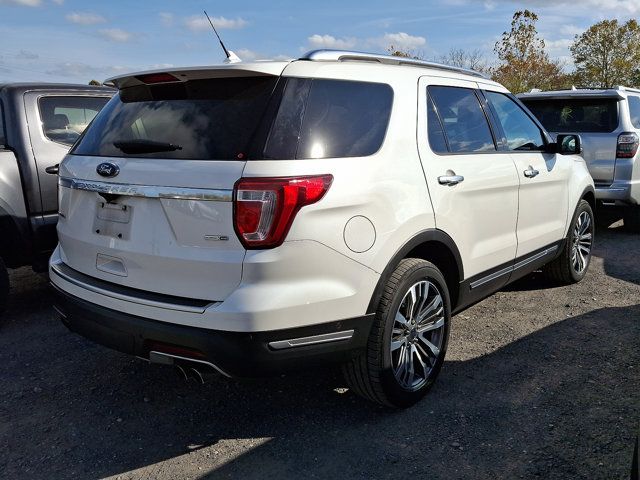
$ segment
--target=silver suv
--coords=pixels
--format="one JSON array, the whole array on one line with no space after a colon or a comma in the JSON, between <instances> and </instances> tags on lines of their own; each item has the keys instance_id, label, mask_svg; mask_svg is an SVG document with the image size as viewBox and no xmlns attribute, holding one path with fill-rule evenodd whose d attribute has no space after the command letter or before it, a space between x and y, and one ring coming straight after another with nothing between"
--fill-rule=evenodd
<instances>
[{"instance_id":1,"label":"silver suv","mask_svg":"<svg viewBox=\"0 0 640 480\"><path fill-rule=\"evenodd\" d=\"M596 186L596 198L603 204L624 207L624 222L627 229L640 233L640 159L638 153L640 129L640 89L627 88L619 86L613 89L599 90L578 89L559 91L534 91L518 96L541 122L549 132L560 133L580 133L584 150L583 155Z\"/></svg>"}]
</instances>

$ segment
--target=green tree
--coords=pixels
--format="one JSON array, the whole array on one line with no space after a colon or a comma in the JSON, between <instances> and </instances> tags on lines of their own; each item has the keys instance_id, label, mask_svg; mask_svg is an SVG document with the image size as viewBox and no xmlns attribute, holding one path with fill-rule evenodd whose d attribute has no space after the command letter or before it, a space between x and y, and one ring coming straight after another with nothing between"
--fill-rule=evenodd
<instances>
[{"instance_id":1,"label":"green tree","mask_svg":"<svg viewBox=\"0 0 640 480\"><path fill-rule=\"evenodd\" d=\"M619 85L636 86L640 85L640 24L633 18L622 25L615 20L604 20L593 25L586 31L580 35L576 35L574 42L570 48L576 68L575 76L578 84L582 87L610 88Z\"/></svg>"},{"instance_id":2,"label":"green tree","mask_svg":"<svg viewBox=\"0 0 640 480\"><path fill-rule=\"evenodd\" d=\"M567 87L570 79L563 73L563 64L557 60L551 60L545 50L544 40L539 37L536 27L538 16L529 10L515 12L511 24L511 30L503 33L500 41L496 42L494 49L501 63L492 71L492 77L515 93L525 92L533 88L539 88L545 90Z\"/></svg>"},{"instance_id":3,"label":"green tree","mask_svg":"<svg viewBox=\"0 0 640 480\"><path fill-rule=\"evenodd\" d=\"M92 86L100 86L103 84L97 80L93 79L88 83L88 84Z\"/></svg>"}]
</instances>

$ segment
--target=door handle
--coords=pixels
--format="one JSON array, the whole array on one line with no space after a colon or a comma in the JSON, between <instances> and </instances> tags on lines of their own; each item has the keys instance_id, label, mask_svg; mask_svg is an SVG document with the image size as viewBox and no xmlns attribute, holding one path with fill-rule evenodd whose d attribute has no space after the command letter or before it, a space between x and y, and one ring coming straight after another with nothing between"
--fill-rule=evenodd
<instances>
[{"instance_id":1,"label":"door handle","mask_svg":"<svg viewBox=\"0 0 640 480\"><path fill-rule=\"evenodd\" d=\"M59 164L58 164L45 168L45 172L48 174L54 175L58 175L59 171Z\"/></svg>"},{"instance_id":2,"label":"door handle","mask_svg":"<svg viewBox=\"0 0 640 480\"><path fill-rule=\"evenodd\" d=\"M532 167L533 166L529 166L529 168L523 172L525 177L530 178L536 177L540 172Z\"/></svg>"},{"instance_id":3,"label":"door handle","mask_svg":"<svg viewBox=\"0 0 640 480\"><path fill-rule=\"evenodd\" d=\"M464 177L460 175L456 175L453 171L449 170L446 175L437 177L439 184L443 185L447 185L451 186L456 185L464 181Z\"/></svg>"}]
</instances>

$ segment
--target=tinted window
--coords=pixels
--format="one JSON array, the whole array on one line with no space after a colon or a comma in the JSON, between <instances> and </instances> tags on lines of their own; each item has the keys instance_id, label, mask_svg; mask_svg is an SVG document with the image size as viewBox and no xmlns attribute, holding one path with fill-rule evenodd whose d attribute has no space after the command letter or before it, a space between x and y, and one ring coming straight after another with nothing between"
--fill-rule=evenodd
<instances>
[{"instance_id":1,"label":"tinted window","mask_svg":"<svg viewBox=\"0 0 640 480\"><path fill-rule=\"evenodd\" d=\"M545 144L541 130L535 123L515 101L506 95L494 92L485 92L488 100L496 112L500 123L506 136L508 148L515 151L520 150L526 151L535 150L541 150Z\"/></svg>"},{"instance_id":2,"label":"tinted window","mask_svg":"<svg viewBox=\"0 0 640 480\"><path fill-rule=\"evenodd\" d=\"M209 159L224 160L245 158L250 147L250 142L266 108L277 81L276 77L242 77L199 80L169 84L135 86L121 90L96 118L94 122L72 152L76 154L125 157L145 157L175 159ZM160 145L172 145L171 149L153 149L154 142ZM141 144L142 149L130 149L122 145Z\"/></svg>"},{"instance_id":3,"label":"tinted window","mask_svg":"<svg viewBox=\"0 0 640 480\"><path fill-rule=\"evenodd\" d=\"M496 149L485 114L473 90L469 89L453 87L430 86L427 91L433 100L443 125L449 150L456 153L493 151Z\"/></svg>"},{"instance_id":4,"label":"tinted window","mask_svg":"<svg viewBox=\"0 0 640 480\"><path fill-rule=\"evenodd\" d=\"M599 99L522 99L525 104L548 131L557 133L568 132L612 132L617 128L618 122L617 99Z\"/></svg>"},{"instance_id":5,"label":"tinted window","mask_svg":"<svg viewBox=\"0 0 640 480\"><path fill-rule=\"evenodd\" d=\"M448 152L447 146L444 133L440 119L439 119L431 98L429 96L428 101L427 123L429 143L433 151L437 153L444 153Z\"/></svg>"},{"instance_id":6,"label":"tinted window","mask_svg":"<svg viewBox=\"0 0 640 480\"><path fill-rule=\"evenodd\" d=\"M4 115L3 110L2 103L0 103L0 146L6 146L6 136L4 124Z\"/></svg>"},{"instance_id":7,"label":"tinted window","mask_svg":"<svg viewBox=\"0 0 640 480\"><path fill-rule=\"evenodd\" d=\"M628 99L629 108L630 112L631 122L634 127L640 129L640 97L636 96L629 96Z\"/></svg>"},{"instance_id":8,"label":"tinted window","mask_svg":"<svg viewBox=\"0 0 640 480\"><path fill-rule=\"evenodd\" d=\"M109 99L106 97L74 96L50 96L39 98L39 107L44 135L52 141L68 145L72 145Z\"/></svg>"},{"instance_id":9,"label":"tinted window","mask_svg":"<svg viewBox=\"0 0 640 480\"><path fill-rule=\"evenodd\" d=\"M322 79L288 79L281 105L265 148L265 158L283 159L290 158L323 158L368 156L378 151L384 139L389 120L392 104L393 92L390 86L385 84Z\"/></svg>"}]
</instances>

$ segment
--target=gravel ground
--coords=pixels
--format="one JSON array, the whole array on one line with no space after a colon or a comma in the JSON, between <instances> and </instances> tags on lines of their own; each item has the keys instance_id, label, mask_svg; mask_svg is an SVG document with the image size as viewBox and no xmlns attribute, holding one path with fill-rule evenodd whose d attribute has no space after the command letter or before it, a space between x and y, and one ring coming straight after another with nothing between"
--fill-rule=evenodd
<instances>
[{"instance_id":1,"label":"gravel ground","mask_svg":"<svg viewBox=\"0 0 640 480\"><path fill-rule=\"evenodd\" d=\"M216 378L202 386L180 380L170 367L153 366L95 345L67 331L52 312L47 280L25 268L12 272L13 293L0 327L0 478L120 478L165 479L200 478L393 478L417 474L417 478L468 478L628 479L634 439L640 422L640 237L625 233L619 223L599 228L591 271L582 283L568 287L551 287L534 273L455 317L447 360L433 390L421 403L406 411L393 411L365 402L347 390L338 372L330 369L265 380L238 381Z\"/></svg>"}]
</instances>

